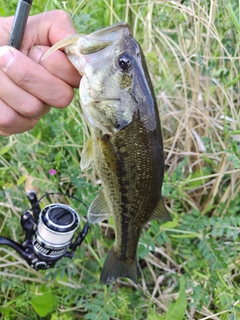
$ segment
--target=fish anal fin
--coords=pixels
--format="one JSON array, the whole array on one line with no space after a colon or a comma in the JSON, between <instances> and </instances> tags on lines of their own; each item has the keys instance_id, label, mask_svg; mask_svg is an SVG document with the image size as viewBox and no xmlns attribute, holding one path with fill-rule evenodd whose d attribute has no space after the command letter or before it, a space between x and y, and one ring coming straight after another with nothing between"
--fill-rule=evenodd
<instances>
[{"instance_id":1,"label":"fish anal fin","mask_svg":"<svg viewBox=\"0 0 240 320\"><path fill-rule=\"evenodd\" d=\"M163 201L163 200L162 196L160 199L149 220L155 220L168 221L172 221L172 218L170 217L166 208Z\"/></svg>"},{"instance_id":2,"label":"fish anal fin","mask_svg":"<svg viewBox=\"0 0 240 320\"><path fill-rule=\"evenodd\" d=\"M81 170L84 170L89 167L89 166L93 160L93 146L92 139L91 136L85 144L82 151L82 155L80 163L80 166Z\"/></svg>"},{"instance_id":3,"label":"fish anal fin","mask_svg":"<svg viewBox=\"0 0 240 320\"><path fill-rule=\"evenodd\" d=\"M109 284L116 280L120 277L125 277L130 279L137 284L138 282L137 268L136 259L133 260L123 259L118 258L114 250L114 247L112 247L105 261L102 272L101 273L100 280L101 284Z\"/></svg>"},{"instance_id":4,"label":"fish anal fin","mask_svg":"<svg viewBox=\"0 0 240 320\"><path fill-rule=\"evenodd\" d=\"M104 194L103 189L99 194L94 200L91 204L88 210L88 221L91 223L98 223L103 221L109 218L110 216L110 210Z\"/></svg>"}]
</instances>

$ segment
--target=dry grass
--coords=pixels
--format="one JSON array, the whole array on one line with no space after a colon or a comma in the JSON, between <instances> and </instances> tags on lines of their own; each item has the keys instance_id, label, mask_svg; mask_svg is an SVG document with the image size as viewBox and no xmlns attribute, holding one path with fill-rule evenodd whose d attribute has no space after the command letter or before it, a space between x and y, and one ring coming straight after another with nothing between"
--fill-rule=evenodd
<instances>
[{"instance_id":1,"label":"dry grass","mask_svg":"<svg viewBox=\"0 0 240 320\"><path fill-rule=\"evenodd\" d=\"M192 215L193 210L199 211L199 216L212 217L223 217L231 210L232 200L239 199L240 185L239 145L240 137L240 84L239 79L240 67L240 22L233 14L235 7L230 5L224 6L224 1L127 1L121 6L114 1L103 0L102 10L107 11L104 23L109 24L123 19L132 25L135 35L146 55L158 102L163 132L166 163L166 176L165 183L171 190L166 200L174 221L178 220L180 227L185 215ZM232 260L227 258L228 270L211 272L206 262L206 269L197 266L188 274L188 259L181 247L186 239L193 241L205 239L205 228L179 228L173 225L162 227L155 232L156 225L150 224L146 229L140 244L152 249L140 262L141 283L137 287L130 281L117 281L113 288L114 292L121 292L121 288L138 288L144 296L142 307L146 311L151 300L159 313L166 312L170 302L177 300L179 276L185 273L190 280L186 292L188 303L186 319L206 319L225 320L230 310L222 308L220 291L240 293L231 276L239 275L239 258ZM5 143L11 151L10 161L4 154L0 156L2 171L6 171L14 157L19 158L18 148L30 143L41 148L49 148L61 153L63 162L70 163L69 156L77 171L82 147L87 139L89 132L85 122L81 120L81 112L76 98L68 112L69 122L74 118L75 126L83 128L81 134L73 134L67 125L60 123L59 131L65 138L60 141L55 137L52 142L42 139L41 134L25 134L25 140L19 136L10 137ZM6 222L14 216L19 218L22 209L18 205L24 183L19 183L20 189L11 185L12 181L17 184L21 176L34 175L34 185L41 190L56 189L60 186L73 192L78 192L78 188L71 180L70 170L66 170L59 181L50 181L43 164L39 160L40 151L35 149L27 155L29 163L36 163L38 172L31 172L30 167L20 158L18 159L19 171L10 170L11 179L7 182L14 193L4 192L5 202L1 197L1 232L10 227ZM1 248L0 269L0 277L15 277L24 282L31 281L45 283L44 276L30 269L14 252ZM87 256L101 266L106 253L103 237L111 237L113 233L113 226L111 222L100 224L102 237L88 240ZM64 287L79 288L79 278L84 280L87 272L94 274L94 270L88 271L83 262L73 278L64 283ZM194 304L192 295L199 284L203 285L210 299L199 308ZM78 178L94 185L99 183L94 167L91 172L77 173ZM209 289L210 277L220 277L216 283L216 295ZM163 244L158 244L157 236L163 231L170 237ZM19 236L15 234L16 222L8 231L14 240L19 240ZM172 179L185 157L186 160L177 179ZM91 1L87 1L83 12L90 12L92 5ZM93 198L92 191L83 195L86 202ZM153 234L155 249L151 248L150 240L146 237ZM225 203L224 212L219 212L218 203ZM235 250L239 250L239 235L235 241ZM16 268L25 271L26 275L16 273ZM100 13L92 12L92 19L96 18ZM176 206L176 202L181 204L181 214ZM213 237L209 230L206 239ZM99 293L100 288L95 288L95 293ZM171 196L176 188L176 196ZM71 4L65 8L70 10ZM229 246L227 239L224 244ZM237 297L234 303L238 304ZM217 304L221 306L219 311Z\"/></svg>"}]
</instances>

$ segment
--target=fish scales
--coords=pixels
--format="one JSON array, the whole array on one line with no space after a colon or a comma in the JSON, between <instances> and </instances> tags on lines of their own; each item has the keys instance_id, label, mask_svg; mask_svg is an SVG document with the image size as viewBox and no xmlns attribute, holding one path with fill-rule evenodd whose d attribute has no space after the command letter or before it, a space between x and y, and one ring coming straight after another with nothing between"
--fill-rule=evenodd
<instances>
[{"instance_id":1,"label":"fish scales","mask_svg":"<svg viewBox=\"0 0 240 320\"><path fill-rule=\"evenodd\" d=\"M114 224L116 227L116 239L114 247L119 256L132 259L136 256L136 249L142 227L149 219L161 196L160 189L156 188L159 182L163 170L157 170L156 159L150 149L155 146L150 146L151 135L144 127L136 117L130 125L121 130L121 135L110 136L108 142L98 143L98 135L94 142L95 164L98 172L103 183L105 192L108 196L110 209L114 219ZM115 157L109 157L106 148L109 148ZM162 150L157 144L155 147L159 149L159 156L162 156ZM109 158L116 162L114 166L109 162Z\"/></svg>"},{"instance_id":2,"label":"fish scales","mask_svg":"<svg viewBox=\"0 0 240 320\"><path fill-rule=\"evenodd\" d=\"M115 234L115 241L105 261L100 279L101 283L108 284L120 277L128 277L136 283L138 282L137 266L137 247L143 225L152 219L171 220L164 205L161 192L164 170L163 142L157 105L153 89L143 53L139 45L133 37L131 27L127 24L122 22L94 32L89 35L79 35L71 36L52 47L51 52L65 44L65 51L69 59L78 70L82 76L80 84L80 98L83 111L91 131L91 137L84 147L81 162L81 168L85 170L93 160L103 185L103 189L91 205L88 211L88 219L90 223L97 223L112 216L114 220Z\"/></svg>"}]
</instances>

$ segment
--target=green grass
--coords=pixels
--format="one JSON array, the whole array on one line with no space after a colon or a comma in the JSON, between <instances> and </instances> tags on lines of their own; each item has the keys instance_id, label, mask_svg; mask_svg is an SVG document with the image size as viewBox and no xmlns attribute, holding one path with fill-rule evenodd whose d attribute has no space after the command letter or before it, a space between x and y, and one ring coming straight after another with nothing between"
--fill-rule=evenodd
<instances>
[{"instance_id":1,"label":"green grass","mask_svg":"<svg viewBox=\"0 0 240 320\"><path fill-rule=\"evenodd\" d=\"M138 288L128 280L120 280L108 287L99 284L99 278L103 262L113 242L113 227L111 222L92 226L87 239L77 252L73 260L63 259L52 270L37 272L32 269L12 250L5 247L0 247L0 319L58 319L62 320L77 319L140 319L155 320L208 319L235 320L240 319L240 230L240 99L239 65L240 47L240 1L203 0L191 1L111 1L81 1L69 0L63 4L57 0L49 1L45 8L40 0L34 0L31 13L37 13L59 7L69 12L78 31L87 33L121 20L129 22L133 28L135 36L145 53L156 93L163 130L166 165L163 193L173 221L161 225L156 221L152 221L144 228L138 249L141 278ZM86 124L81 117L81 110L76 89L75 99L66 110L53 110L41 120L33 130L24 134L0 138L0 234L20 242L24 241L19 222L21 212L28 207L25 192L26 183L34 185L41 195L48 191L61 191L71 193L82 199L89 205L98 193L99 183L95 168L82 173L79 166L82 148L89 134ZM13 15L17 1L0 1L1 15ZM84 223L87 212L72 199L71 205L78 210ZM48 170L54 167L59 173L55 176L49 176Z\"/></svg>"}]
</instances>

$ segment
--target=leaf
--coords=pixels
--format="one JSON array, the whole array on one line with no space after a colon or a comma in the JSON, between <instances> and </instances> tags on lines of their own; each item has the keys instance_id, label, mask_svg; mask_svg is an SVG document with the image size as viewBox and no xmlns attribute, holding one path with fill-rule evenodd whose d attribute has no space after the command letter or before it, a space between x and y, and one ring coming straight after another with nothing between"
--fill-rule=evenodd
<instances>
[{"instance_id":1,"label":"leaf","mask_svg":"<svg viewBox=\"0 0 240 320\"><path fill-rule=\"evenodd\" d=\"M228 320L237 320L235 317L234 313L233 313L229 316Z\"/></svg>"},{"instance_id":2,"label":"leaf","mask_svg":"<svg viewBox=\"0 0 240 320\"><path fill-rule=\"evenodd\" d=\"M31 301L32 306L36 312L37 312L40 317L44 317L56 309L57 302L55 296L51 293L44 293L41 295L35 295Z\"/></svg>"},{"instance_id":3,"label":"leaf","mask_svg":"<svg viewBox=\"0 0 240 320\"><path fill-rule=\"evenodd\" d=\"M174 229L177 225L178 227L178 219L174 218L172 221L168 221L161 225L160 228L163 229L167 228L168 229Z\"/></svg>"},{"instance_id":4,"label":"leaf","mask_svg":"<svg viewBox=\"0 0 240 320\"><path fill-rule=\"evenodd\" d=\"M93 305L93 304L89 306L89 309L95 312L97 312L101 311L102 307L101 307L97 305Z\"/></svg>"},{"instance_id":5,"label":"leaf","mask_svg":"<svg viewBox=\"0 0 240 320\"><path fill-rule=\"evenodd\" d=\"M146 58L147 60L155 62L155 63L159 64L158 55L159 54L155 51L151 51L146 54Z\"/></svg>"},{"instance_id":6,"label":"leaf","mask_svg":"<svg viewBox=\"0 0 240 320\"><path fill-rule=\"evenodd\" d=\"M85 315L85 319L96 319L96 314L92 312L89 312L91 313L88 313Z\"/></svg>"},{"instance_id":7,"label":"leaf","mask_svg":"<svg viewBox=\"0 0 240 320\"><path fill-rule=\"evenodd\" d=\"M153 309L149 314L148 312L147 319L148 320L161 320L162 319L160 315Z\"/></svg>"},{"instance_id":8,"label":"leaf","mask_svg":"<svg viewBox=\"0 0 240 320\"><path fill-rule=\"evenodd\" d=\"M180 290L178 298L175 303L172 303L169 307L165 317L164 320L173 320L171 319L178 320L183 320L184 318L187 306L187 300L185 292L185 280L183 276L180 279Z\"/></svg>"},{"instance_id":9,"label":"leaf","mask_svg":"<svg viewBox=\"0 0 240 320\"><path fill-rule=\"evenodd\" d=\"M5 12L4 8L0 8L0 16L2 17L6 16L6 12Z\"/></svg>"},{"instance_id":10,"label":"leaf","mask_svg":"<svg viewBox=\"0 0 240 320\"><path fill-rule=\"evenodd\" d=\"M76 307L78 308L82 307L83 303L83 297L81 297L77 303Z\"/></svg>"},{"instance_id":11,"label":"leaf","mask_svg":"<svg viewBox=\"0 0 240 320\"><path fill-rule=\"evenodd\" d=\"M204 167L200 170L198 170L193 173L192 172L191 179L189 182L189 187L191 188L195 188L199 186L204 184L205 183L210 179L208 178L204 178L204 176L209 176L212 172L212 168L210 167ZM203 179L195 180L193 179L200 178L203 177Z\"/></svg>"},{"instance_id":12,"label":"leaf","mask_svg":"<svg viewBox=\"0 0 240 320\"><path fill-rule=\"evenodd\" d=\"M17 184L18 186L22 185L26 180L27 177L26 176L22 176L18 179Z\"/></svg>"},{"instance_id":13,"label":"leaf","mask_svg":"<svg viewBox=\"0 0 240 320\"><path fill-rule=\"evenodd\" d=\"M233 239L235 242L238 237L238 230L236 227L234 230L233 237Z\"/></svg>"},{"instance_id":14,"label":"leaf","mask_svg":"<svg viewBox=\"0 0 240 320\"><path fill-rule=\"evenodd\" d=\"M8 146L3 146L5 147L1 148L0 152L0 156L4 155L6 153L10 150L11 146L7 145Z\"/></svg>"}]
</instances>

